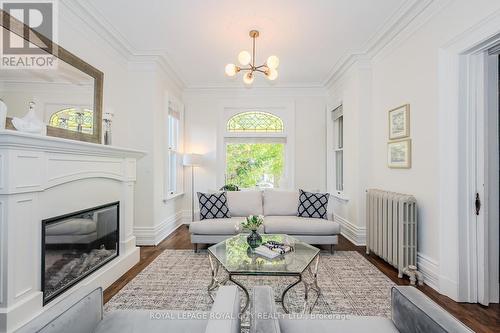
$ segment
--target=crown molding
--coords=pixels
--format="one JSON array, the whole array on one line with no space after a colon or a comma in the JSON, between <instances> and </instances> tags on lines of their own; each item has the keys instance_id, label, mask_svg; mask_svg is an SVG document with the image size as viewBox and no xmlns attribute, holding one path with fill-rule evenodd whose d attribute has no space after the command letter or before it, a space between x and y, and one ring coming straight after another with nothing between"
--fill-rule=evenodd
<instances>
[{"instance_id":1,"label":"crown molding","mask_svg":"<svg viewBox=\"0 0 500 333\"><path fill-rule=\"evenodd\" d=\"M61 3L86 23L93 30L105 40L129 63L152 63L157 64L179 89L191 93L197 91L203 93L216 93L222 91L244 91L269 89L267 90L284 89L331 89L335 82L341 78L353 65L359 62L369 62L390 45L395 43L396 38L411 25L415 24L416 18L421 16L422 12L431 12L443 7L450 0L408 0L399 7L395 12L374 34L364 46L361 51L346 54L333 66L324 80L320 82L316 82L270 86L271 85L263 85L246 88L242 86L234 86L233 81L226 84L210 84L196 85L190 84L183 79L165 50L137 50L100 12L94 5L86 1L61 0ZM439 6L435 3L442 4Z\"/></svg>"},{"instance_id":2,"label":"crown molding","mask_svg":"<svg viewBox=\"0 0 500 333\"><path fill-rule=\"evenodd\" d=\"M229 96L233 97L248 96L289 96L293 97L297 96L306 97L304 96L327 97L327 91L325 87L321 86L288 85L286 86L253 86L249 87L235 86L200 87L190 88L185 88L183 92L184 97L199 96L203 95L208 96Z\"/></svg>"},{"instance_id":3,"label":"crown molding","mask_svg":"<svg viewBox=\"0 0 500 333\"><path fill-rule=\"evenodd\" d=\"M333 67L324 81L323 84L327 89L331 89L335 82L341 78L351 67L354 64L360 61L370 61L386 47L419 16L433 3L442 0L408 0L389 18L381 28L376 31L372 38L370 38L361 51L348 54L341 58Z\"/></svg>"},{"instance_id":4,"label":"crown molding","mask_svg":"<svg viewBox=\"0 0 500 333\"><path fill-rule=\"evenodd\" d=\"M138 51L109 21L106 17L101 14L99 10L88 1L81 1L61 0L62 5L69 9L97 34L109 43L109 45L129 63L143 63L147 62L157 64L163 71L167 75L180 90L184 89L187 85L180 75L175 69L168 55L165 51L160 50Z\"/></svg>"}]
</instances>

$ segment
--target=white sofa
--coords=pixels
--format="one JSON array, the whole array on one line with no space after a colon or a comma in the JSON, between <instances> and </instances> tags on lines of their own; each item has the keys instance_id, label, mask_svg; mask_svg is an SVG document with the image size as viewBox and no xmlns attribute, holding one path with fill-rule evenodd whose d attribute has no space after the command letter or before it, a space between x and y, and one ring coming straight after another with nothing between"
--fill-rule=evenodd
<instances>
[{"instance_id":1,"label":"white sofa","mask_svg":"<svg viewBox=\"0 0 500 333\"><path fill-rule=\"evenodd\" d=\"M287 234L307 243L312 244L330 245L331 252L333 253L333 246L338 243L338 236L340 232L340 224L333 220L333 214L328 214L328 220L315 218L307 218L297 217L299 191L264 190L266 191L249 191L227 192L228 206L231 218L213 219L191 222L190 227L191 239L196 253L199 244L215 244L241 232L238 225L249 215L264 215L264 225L261 232L268 234Z\"/></svg>"}]
</instances>

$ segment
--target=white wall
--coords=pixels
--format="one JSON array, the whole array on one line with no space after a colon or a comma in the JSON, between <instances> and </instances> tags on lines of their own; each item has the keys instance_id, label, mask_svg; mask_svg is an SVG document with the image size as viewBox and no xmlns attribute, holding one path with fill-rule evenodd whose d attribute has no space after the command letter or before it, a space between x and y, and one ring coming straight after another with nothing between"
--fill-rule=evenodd
<instances>
[{"instance_id":1,"label":"white wall","mask_svg":"<svg viewBox=\"0 0 500 333\"><path fill-rule=\"evenodd\" d=\"M326 141L326 125L324 119L325 108L326 104L325 93L324 89L304 89L248 88L250 89L226 90L188 90L184 93L186 133L186 151L204 154L204 166L196 169L195 191L216 190L222 184L217 184L217 146L219 118L225 100L244 101L247 105L249 100L255 99L257 105L265 105L267 101L284 105L291 104L295 105L295 146L294 169L295 187L311 190L326 191L326 159L325 155ZM190 191L191 185L190 172L185 177L186 189L189 193L186 197L186 209L190 210Z\"/></svg>"},{"instance_id":2,"label":"white wall","mask_svg":"<svg viewBox=\"0 0 500 333\"><path fill-rule=\"evenodd\" d=\"M333 194L331 201L335 218L342 226L342 233L352 242L357 245L364 245L366 236L365 219L365 193L372 171L370 164L370 158L372 149L371 132L371 114L370 110L371 96L371 70L366 62L360 62L353 65L343 78L335 83L330 92L326 114L326 119L328 130L327 137L328 187L328 191ZM339 194L336 190L335 178L334 147L332 111L341 104L343 105L344 133L344 192Z\"/></svg>"},{"instance_id":3,"label":"white wall","mask_svg":"<svg viewBox=\"0 0 500 333\"><path fill-rule=\"evenodd\" d=\"M59 8L59 44L104 73L103 112L114 112L112 129L113 145L143 150L148 154L138 162L137 171L135 214L135 234L139 245L155 245L160 241L181 222L181 211L182 198L174 199L167 202L163 201L164 140L163 115L165 90L179 98L181 94L180 89L169 77L160 65L153 59L138 62L110 41L111 36L90 25L80 12L63 3Z\"/></svg>"},{"instance_id":4,"label":"white wall","mask_svg":"<svg viewBox=\"0 0 500 333\"><path fill-rule=\"evenodd\" d=\"M439 199L440 199L438 150L439 144L438 120L439 108L438 82L439 69L439 51L459 35L500 9L500 2L494 0L462 1L436 1L440 6L432 6L410 25L369 62L370 73L369 85L361 89L359 85L359 62L355 65L330 87L331 100L342 100L344 106L346 133L354 133L364 128L369 130L369 134L364 140L356 142L354 138L346 137L346 149L352 149L352 160L345 163L359 163L360 158L367 158L364 168L358 168L360 177L366 177L365 188L371 187L412 194L417 198L419 209L419 265L431 286L440 290L439 281L440 276L439 261L440 247L447 244L440 244L439 226L440 222ZM387 167L388 118L387 111L405 103L411 104L412 168L408 170L402 169L391 169ZM354 225L364 228L365 222L362 213L364 205L361 193L352 196L349 192L350 199L342 208L344 216ZM349 182L352 177L349 173L350 166L346 166L347 172L346 179L347 191L350 191ZM367 94L371 100L367 106L361 108L355 104L365 102ZM449 280L456 282L456 272L447 272ZM358 115L352 114L352 121L348 121L353 108ZM371 148L366 150L367 145Z\"/></svg>"}]
</instances>

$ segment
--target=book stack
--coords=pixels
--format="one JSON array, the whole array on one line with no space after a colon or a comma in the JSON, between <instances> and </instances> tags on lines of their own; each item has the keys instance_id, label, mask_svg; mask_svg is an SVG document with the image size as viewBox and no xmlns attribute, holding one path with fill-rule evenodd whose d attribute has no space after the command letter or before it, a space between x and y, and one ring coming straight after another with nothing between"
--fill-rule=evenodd
<instances>
[{"instance_id":1,"label":"book stack","mask_svg":"<svg viewBox=\"0 0 500 333\"><path fill-rule=\"evenodd\" d=\"M255 249L255 253L264 257L272 259L290 252L294 250L293 249L292 247L288 245L274 241L269 241L264 243L260 246Z\"/></svg>"}]
</instances>

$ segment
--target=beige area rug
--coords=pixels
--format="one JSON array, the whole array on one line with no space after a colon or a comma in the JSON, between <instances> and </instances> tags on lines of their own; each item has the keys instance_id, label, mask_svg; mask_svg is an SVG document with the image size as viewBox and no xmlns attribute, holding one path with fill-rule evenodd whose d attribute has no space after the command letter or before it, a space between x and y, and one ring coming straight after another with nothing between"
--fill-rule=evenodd
<instances>
[{"instance_id":1,"label":"beige area rug","mask_svg":"<svg viewBox=\"0 0 500 333\"><path fill-rule=\"evenodd\" d=\"M207 287L210 281L210 273L209 264L206 251L196 254L189 250L166 250L109 301L105 306L105 311L111 311L117 309L183 310L197 310L206 311L211 308L211 301L207 293ZM353 251L338 251L333 255L326 253L321 254L318 283L322 290L322 294L318 300L313 312L319 314L329 314L375 316L382 316L390 318L390 290L394 283L361 255ZM276 298L287 285L293 282L294 278L274 277L238 277L240 281L250 290L251 286L264 284L273 286ZM303 285L299 284L288 292L286 302L292 312L301 312L303 304L304 290ZM282 312L282 308L278 304L278 309Z\"/></svg>"}]
</instances>

